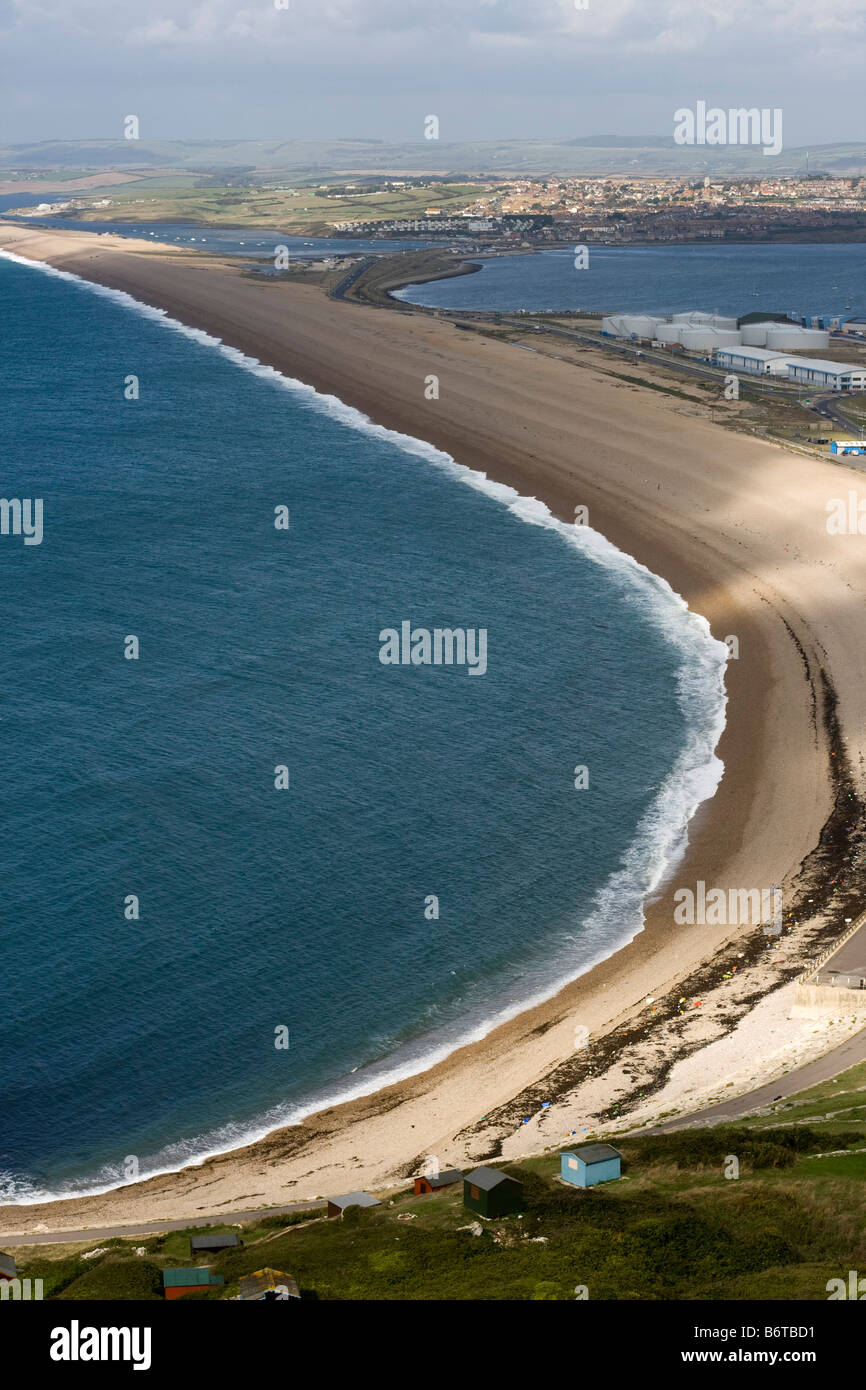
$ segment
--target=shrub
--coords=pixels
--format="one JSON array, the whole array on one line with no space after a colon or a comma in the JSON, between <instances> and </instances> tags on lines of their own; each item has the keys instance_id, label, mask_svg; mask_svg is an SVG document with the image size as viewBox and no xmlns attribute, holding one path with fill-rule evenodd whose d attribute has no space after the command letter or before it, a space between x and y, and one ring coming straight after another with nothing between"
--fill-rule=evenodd
<instances>
[{"instance_id":1,"label":"shrub","mask_svg":"<svg viewBox=\"0 0 866 1390\"><path fill-rule=\"evenodd\" d=\"M119 1259L106 1256L93 1268L88 1269L56 1295L57 1299L70 1301L111 1300L153 1301L162 1299L162 1272L159 1267L142 1257Z\"/></svg>"}]
</instances>

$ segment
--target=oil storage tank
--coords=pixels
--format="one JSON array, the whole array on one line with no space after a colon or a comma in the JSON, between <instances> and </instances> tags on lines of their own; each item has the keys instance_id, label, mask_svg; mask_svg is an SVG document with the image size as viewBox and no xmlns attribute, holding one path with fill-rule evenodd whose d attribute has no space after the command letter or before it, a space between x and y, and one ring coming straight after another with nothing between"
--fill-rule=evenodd
<instances>
[{"instance_id":1,"label":"oil storage tank","mask_svg":"<svg viewBox=\"0 0 866 1390\"><path fill-rule=\"evenodd\" d=\"M765 320L742 324L740 329L743 345L762 347L767 347L767 335L770 329L776 325L774 320Z\"/></svg>"},{"instance_id":2,"label":"oil storage tank","mask_svg":"<svg viewBox=\"0 0 866 1390\"><path fill-rule=\"evenodd\" d=\"M735 329L724 329L708 325L704 326L687 326L682 329L680 340L687 351L699 351L709 353L718 348L727 348L741 343L741 336L739 331Z\"/></svg>"},{"instance_id":3,"label":"oil storage tank","mask_svg":"<svg viewBox=\"0 0 866 1390\"><path fill-rule=\"evenodd\" d=\"M807 328L794 324L776 324L769 327L766 336L766 346L771 349L787 351L796 350L812 351L827 349L830 344L830 336L828 331Z\"/></svg>"},{"instance_id":4,"label":"oil storage tank","mask_svg":"<svg viewBox=\"0 0 866 1390\"><path fill-rule=\"evenodd\" d=\"M681 341L681 335L683 331L683 325L679 323L666 323L662 322L657 327L655 333L655 339L659 342L666 345L679 344Z\"/></svg>"},{"instance_id":5,"label":"oil storage tank","mask_svg":"<svg viewBox=\"0 0 866 1390\"><path fill-rule=\"evenodd\" d=\"M615 336L629 339L633 338L650 339L654 337L657 326L664 323L664 319L656 316L633 314L613 315L603 320L602 332L613 332ZM611 328L605 328L608 323Z\"/></svg>"},{"instance_id":6,"label":"oil storage tank","mask_svg":"<svg viewBox=\"0 0 866 1390\"><path fill-rule=\"evenodd\" d=\"M725 330L737 330L737 318L699 311L691 311L672 315L672 322L683 324L690 327L712 327Z\"/></svg>"}]
</instances>

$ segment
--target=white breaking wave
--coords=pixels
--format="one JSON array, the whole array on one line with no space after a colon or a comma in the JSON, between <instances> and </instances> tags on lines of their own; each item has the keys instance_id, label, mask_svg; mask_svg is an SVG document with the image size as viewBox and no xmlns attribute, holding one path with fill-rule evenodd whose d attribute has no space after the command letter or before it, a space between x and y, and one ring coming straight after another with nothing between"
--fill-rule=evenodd
<instances>
[{"instance_id":1,"label":"white breaking wave","mask_svg":"<svg viewBox=\"0 0 866 1390\"><path fill-rule=\"evenodd\" d=\"M375 424L360 411L266 365L203 330L193 328L121 291L97 284L71 272L0 250L1 258L75 284L219 352L237 366L289 392L348 427L393 444L499 502L522 522L546 528L608 572L626 602L638 605L643 615L679 653L678 696L689 726L689 739L637 829L617 871L597 893L581 925L582 961L560 964L549 980L529 997L514 1000L484 1019L438 1042L428 1035L381 1062L358 1069L350 1082L295 1105L272 1107L255 1125L230 1123L166 1147L141 1165L138 1181L203 1163L209 1158L260 1140L277 1128L298 1123L319 1110L359 1098L429 1069L461 1046L478 1041L501 1024L548 999L628 943L644 928L644 905L681 859L688 845L688 824L699 806L714 794L725 768L715 751L725 725L727 699L724 679L728 653L725 644L713 638L707 620L690 610L684 599L664 580L588 526L559 521L544 503L494 481L424 441ZM76 1196L98 1195L125 1184L121 1170L105 1167L95 1177L45 1192L25 1181L0 1174L0 1201L24 1205ZM621 930L611 935L611 922L618 922Z\"/></svg>"}]
</instances>

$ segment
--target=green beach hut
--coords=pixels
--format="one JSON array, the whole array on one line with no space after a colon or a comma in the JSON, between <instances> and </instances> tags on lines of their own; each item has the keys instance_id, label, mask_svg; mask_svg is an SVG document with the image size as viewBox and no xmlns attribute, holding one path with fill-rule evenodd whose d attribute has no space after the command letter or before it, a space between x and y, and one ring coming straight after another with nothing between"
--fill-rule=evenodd
<instances>
[{"instance_id":1,"label":"green beach hut","mask_svg":"<svg viewBox=\"0 0 866 1390\"><path fill-rule=\"evenodd\" d=\"M523 1187L519 1181L496 1169L482 1166L475 1169L464 1178L464 1207L478 1215L488 1218L497 1218L521 1211L523 1203Z\"/></svg>"}]
</instances>

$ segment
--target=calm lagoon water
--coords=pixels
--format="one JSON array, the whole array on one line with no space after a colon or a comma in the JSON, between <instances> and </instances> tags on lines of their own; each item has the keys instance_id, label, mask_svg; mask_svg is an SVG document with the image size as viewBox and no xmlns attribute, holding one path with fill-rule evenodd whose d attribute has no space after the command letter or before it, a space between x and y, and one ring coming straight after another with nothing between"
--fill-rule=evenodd
<instances>
[{"instance_id":1,"label":"calm lagoon water","mask_svg":"<svg viewBox=\"0 0 866 1390\"><path fill-rule=\"evenodd\" d=\"M577 271L572 247L531 254L479 258L484 269L471 275L414 286L398 292L397 297L426 306L494 310L564 310L637 311L663 315L695 309L739 316L762 309L796 316L827 315L849 317L866 310L866 243L699 245L589 248L589 268Z\"/></svg>"}]
</instances>

